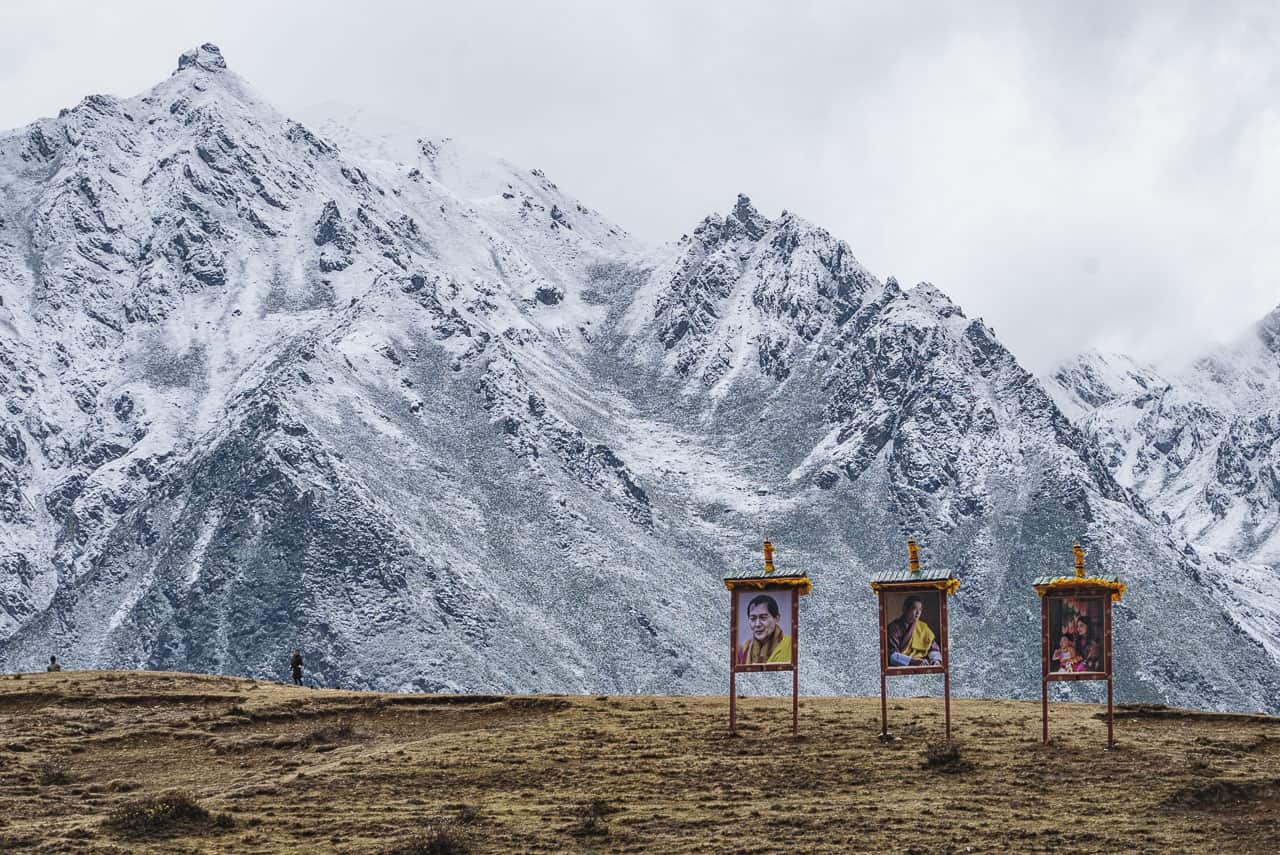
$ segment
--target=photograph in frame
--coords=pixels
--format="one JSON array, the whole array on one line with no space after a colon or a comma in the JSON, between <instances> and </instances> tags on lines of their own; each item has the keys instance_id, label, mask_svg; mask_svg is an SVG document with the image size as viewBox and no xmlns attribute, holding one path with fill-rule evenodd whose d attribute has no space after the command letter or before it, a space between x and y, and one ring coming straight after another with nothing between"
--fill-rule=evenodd
<instances>
[{"instance_id":1,"label":"photograph in frame","mask_svg":"<svg viewBox=\"0 0 1280 855\"><path fill-rule=\"evenodd\" d=\"M941 610L942 591L937 590L891 592L884 592L884 667L891 668L929 667L942 665Z\"/></svg>"},{"instance_id":2,"label":"photograph in frame","mask_svg":"<svg viewBox=\"0 0 1280 855\"><path fill-rule=\"evenodd\" d=\"M737 625L735 644L735 664L739 666L756 665L792 665L792 602L796 591L789 589L739 590L734 592L734 603Z\"/></svg>"},{"instance_id":3,"label":"photograph in frame","mask_svg":"<svg viewBox=\"0 0 1280 855\"><path fill-rule=\"evenodd\" d=\"M1105 663L1104 620L1105 596L1054 596L1048 600L1049 626L1049 674L1105 674Z\"/></svg>"}]
</instances>

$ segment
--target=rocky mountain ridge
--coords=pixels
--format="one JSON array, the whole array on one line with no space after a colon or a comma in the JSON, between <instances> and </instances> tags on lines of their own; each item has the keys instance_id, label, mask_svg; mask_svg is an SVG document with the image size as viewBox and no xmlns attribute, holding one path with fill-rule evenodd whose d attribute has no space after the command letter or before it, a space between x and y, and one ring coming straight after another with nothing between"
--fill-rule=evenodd
<instances>
[{"instance_id":1,"label":"rocky mountain ridge","mask_svg":"<svg viewBox=\"0 0 1280 855\"><path fill-rule=\"evenodd\" d=\"M906 533L922 538L930 561L955 566L964 580L952 625L957 692L1027 696L1037 689L1039 609L1029 579L1066 563L1072 539L1085 539L1093 568L1125 575L1133 593L1117 611L1119 690L1133 700L1273 709L1280 679L1265 624L1240 617L1220 594L1224 563L1184 549L990 331L928 283L907 289L866 272L846 244L790 212L769 220L744 196L671 246L645 247L542 175L474 154L445 139L365 148L356 134L321 135L271 109L207 45L184 55L172 77L135 99L93 96L60 115L0 137L0 614L0 668L31 668L56 648L71 665L183 669L265 676L279 672L282 649L306 647L317 679L332 684L408 690L719 691L723 682L723 572L755 562L755 543L771 533L782 565L811 572L817 591L805 604L805 690L870 693L877 672L869 575L900 563Z\"/></svg>"},{"instance_id":2,"label":"rocky mountain ridge","mask_svg":"<svg viewBox=\"0 0 1280 855\"><path fill-rule=\"evenodd\" d=\"M1280 420L1280 308L1275 309L1238 342L1201 355L1184 368L1165 371L1137 364L1124 355L1092 353L1082 355L1054 372L1051 384L1063 405L1104 450L1109 468L1174 524L1192 542L1265 564L1280 564L1280 460L1277 456Z\"/></svg>"},{"instance_id":3,"label":"rocky mountain ridge","mask_svg":"<svg viewBox=\"0 0 1280 855\"><path fill-rule=\"evenodd\" d=\"M1234 343L1200 354L1183 367L1163 370L1139 364L1123 354L1084 353L1057 369L1047 381L1048 388L1094 444L1117 481L1139 494L1156 516L1190 544L1231 569L1220 575L1221 590L1236 618L1251 624L1270 651L1280 650L1280 473L1280 311L1277 307Z\"/></svg>"}]
</instances>

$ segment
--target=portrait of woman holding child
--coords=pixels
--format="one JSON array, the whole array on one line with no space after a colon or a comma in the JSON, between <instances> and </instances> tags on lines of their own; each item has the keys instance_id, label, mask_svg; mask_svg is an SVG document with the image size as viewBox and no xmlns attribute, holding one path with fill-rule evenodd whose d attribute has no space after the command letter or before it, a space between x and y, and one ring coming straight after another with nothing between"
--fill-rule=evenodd
<instances>
[{"instance_id":1,"label":"portrait of woman holding child","mask_svg":"<svg viewBox=\"0 0 1280 855\"><path fill-rule=\"evenodd\" d=\"M1103 672L1103 648L1101 635L1103 602L1100 598L1066 598L1054 600L1050 608L1050 637L1058 640L1050 658L1050 667L1053 672Z\"/></svg>"}]
</instances>

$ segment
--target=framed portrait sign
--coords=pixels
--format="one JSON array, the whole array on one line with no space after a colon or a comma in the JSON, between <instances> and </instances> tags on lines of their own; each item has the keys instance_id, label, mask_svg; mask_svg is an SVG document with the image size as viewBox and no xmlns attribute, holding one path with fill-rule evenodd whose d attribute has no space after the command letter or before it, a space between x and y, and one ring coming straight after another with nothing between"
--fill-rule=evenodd
<instances>
[{"instance_id":1,"label":"framed portrait sign","mask_svg":"<svg viewBox=\"0 0 1280 855\"><path fill-rule=\"evenodd\" d=\"M948 597L958 589L960 582L949 570L924 570L920 567L917 544L912 539L908 544L909 570L877 575L870 583L878 598L879 647L881 680L882 739L890 739L887 723L887 677L941 673L943 679L946 738L951 740L948 620Z\"/></svg>"},{"instance_id":2,"label":"framed portrait sign","mask_svg":"<svg viewBox=\"0 0 1280 855\"><path fill-rule=\"evenodd\" d=\"M1058 593L1045 595L1043 607L1047 612L1043 657L1046 679L1056 680L1081 679L1105 679L1110 670L1109 641L1110 596L1108 592L1097 594L1085 587L1080 594Z\"/></svg>"},{"instance_id":3,"label":"framed portrait sign","mask_svg":"<svg viewBox=\"0 0 1280 855\"><path fill-rule=\"evenodd\" d=\"M943 616L946 610L945 594L936 587L895 586L882 588L880 617L881 631L881 667L887 675L929 673L941 673L943 669L943 648L947 646L947 625Z\"/></svg>"},{"instance_id":4,"label":"framed portrait sign","mask_svg":"<svg viewBox=\"0 0 1280 855\"><path fill-rule=\"evenodd\" d=\"M796 611L798 600L795 589L774 587L761 589L738 589L733 592L736 654L734 668L739 671L793 670L797 659Z\"/></svg>"},{"instance_id":5,"label":"framed portrait sign","mask_svg":"<svg viewBox=\"0 0 1280 855\"><path fill-rule=\"evenodd\" d=\"M1113 714L1114 686L1112 662L1112 603L1120 600L1127 588L1116 576L1086 576L1084 570L1084 552L1078 543L1073 547L1076 563L1074 576L1041 577L1033 583L1042 604L1042 739L1046 745L1049 740L1048 711L1049 685L1053 682L1084 680L1105 680L1107 684L1107 747L1114 747L1114 725Z\"/></svg>"},{"instance_id":6,"label":"framed portrait sign","mask_svg":"<svg viewBox=\"0 0 1280 855\"><path fill-rule=\"evenodd\" d=\"M730 594L730 660L729 677L730 733L736 733L738 673L792 671L792 733L798 733L799 598L809 593L813 585L806 574L776 573L772 560L773 550L771 542L765 541L765 570L747 572L724 577L724 583Z\"/></svg>"}]
</instances>

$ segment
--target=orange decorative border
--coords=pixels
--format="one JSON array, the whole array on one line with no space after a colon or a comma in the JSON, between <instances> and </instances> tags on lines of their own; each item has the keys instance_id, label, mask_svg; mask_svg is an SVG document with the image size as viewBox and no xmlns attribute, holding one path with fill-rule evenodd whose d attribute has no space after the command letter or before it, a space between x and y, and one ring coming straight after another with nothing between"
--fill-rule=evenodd
<instances>
[{"instance_id":1,"label":"orange decorative border","mask_svg":"<svg viewBox=\"0 0 1280 855\"><path fill-rule=\"evenodd\" d=\"M1055 578L1044 584L1034 586L1038 595L1043 597L1050 592L1066 592L1073 589L1083 592L1101 589L1109 592L1112 602L1120 602L1128 587L1122 582L1086 577L1064 577Z\"/></svg>"},{"instance_id":2,"label":"orange decorative border","mask_svg":"<svg viewBox=\"0 0 1280 855\"><path fill-rule=\"evenodd\" d=\"M764 576L760 577L732 578L723 579L725 586L730 592L740 588L745 589L792 588L796 589L799 595L808 595L812 589L812 583L808 576Z\"/></svg>"},{"instance_id":3,"label":"orange decorative border","mask_svg":"<svg viewBox=\"0 0 1280 855\"><path fill-rule=\"evenodd\" d=\"M955 593L961 585L960 580L956 578L947 578L935 580L900 580L888 582L871 581L870 585L874 593L879 593L884 590L925 589L934 589L942 591L949 596Z\"/></svg>"}]
</instances>

